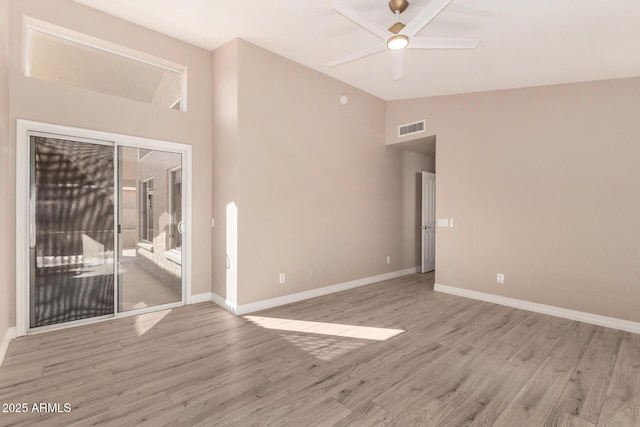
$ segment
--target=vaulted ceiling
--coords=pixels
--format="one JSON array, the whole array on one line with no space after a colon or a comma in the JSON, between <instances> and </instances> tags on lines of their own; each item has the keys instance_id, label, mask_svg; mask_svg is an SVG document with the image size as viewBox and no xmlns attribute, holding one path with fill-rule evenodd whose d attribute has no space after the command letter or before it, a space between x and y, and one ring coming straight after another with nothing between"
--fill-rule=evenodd
<instances>
[{"instance_id":1,"label":"vaulted ceiling","mask_svg":"<svg viewBox=\"0 0 640 427\"><path fill-rule=\"evenodd\" d=\"M332 0L211 0L74 0L80 3L204 48L212 50L237 37L241 38L384 99L389 100L625 77L640 76L640 1L636 0L483 0L455 0L425 28L420 32L419 36L480 38L482 42L476 50L408 50L405 54L404 79L397 81L392 80L390 52L386 51L334 68L324 65L329 61L380 44L380 39L331 9ZM386 29L396 20L387 5L387 0L340 0L345 4ZM410 6L400 17L407 24L430 0L410 0Z\"/></svg>"}]
</instances>

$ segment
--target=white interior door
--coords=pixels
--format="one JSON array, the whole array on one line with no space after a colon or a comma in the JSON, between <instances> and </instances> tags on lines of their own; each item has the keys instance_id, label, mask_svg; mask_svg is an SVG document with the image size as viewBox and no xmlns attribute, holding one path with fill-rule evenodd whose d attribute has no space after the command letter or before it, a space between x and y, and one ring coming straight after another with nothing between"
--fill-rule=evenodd
<instances>
[{"instance_id":1,"label":"white interior door","mask_svg":"<svg viewBox=\"0 0 640 427\"><path fill-rule=\"evenodd\" d=\"M428 172L422 172L422 221L421 225L422 245L422 273L426 273L435 269L435 174Z\"/></svg>"}]
</instances>

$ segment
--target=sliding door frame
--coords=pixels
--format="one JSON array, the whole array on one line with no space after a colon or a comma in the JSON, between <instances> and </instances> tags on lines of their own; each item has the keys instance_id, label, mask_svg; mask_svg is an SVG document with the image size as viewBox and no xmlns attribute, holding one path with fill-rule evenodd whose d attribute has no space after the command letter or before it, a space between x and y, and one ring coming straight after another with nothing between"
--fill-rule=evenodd
<instances>
[{"instance_id":1,"label":"sliding door frame","mask_svg":"<svg viewBox=\"0 0 640 427\"><path fill-rule=\"evenodd\" d=\"M191 287L192 185L192 161L191 146L172 142L45 123L18 119L17 123L16 176L16 320L17 336L22 336L26 334L66 328L73 326L140 314L191 303ZM32 136L45 136L62 139L70 138L74 140L100 144L114 144L114 169L118 168L118 147L125 147L174 152L182 155L183 216L186 227L183 237L183 263L182 298L180 302L125 312L118 312L118 238L117 227L119 219L119 190L117 186L118 176L113 176L116 182L114 186L118 193L114 195L115 215L114 221L116 229L114 247L114 315L102 316L35 328L30 328L30 227L30 187L31 183L30 168L30 140Z\"/></svg>"}]
</instances>

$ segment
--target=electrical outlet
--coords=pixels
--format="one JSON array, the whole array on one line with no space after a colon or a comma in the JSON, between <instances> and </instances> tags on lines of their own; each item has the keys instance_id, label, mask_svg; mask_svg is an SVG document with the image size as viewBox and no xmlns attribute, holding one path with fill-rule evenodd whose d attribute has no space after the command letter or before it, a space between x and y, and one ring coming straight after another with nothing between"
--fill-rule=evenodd
<instances>
[{"instance_id":1,"label":"electrical outlet","mask_svg":"<svg viewBox=\"0 0 640 427\"><path fill-rule=\"evenodd\" d=\"M387 261L386 259L387 264L390 264L391 262L391 257L389 256L387 256Z\"/></svg>"},{"instance_id":2,"label":"electrical outlet","mask_svg":"<svg viewBox=\"0 0 640 427\"><path fill-rule=\"evenodd\" d=\"M279 284L284 284L286 280L285 273L280 273L279 276Z\"/></svg>"},{"instance_id":3,"label":"electrical outlet","mask_svg":"<svg viewBox=\"0 0 640 427\"><path fill-rule=\"evenodd\" d=\"M315 271L314 269L310 269L309 272L309 277L312 278L315 276Z\"/></svg>"},{"instance_id":4,"label":"electrical outlet","mask_svg":"<svg viewBox=\"0 0 640 427\"><path fill-rule=\"evenodd\" d=\"M504 274L498 273L497 274L497 283L502 284L504 284Z\"/></svg>"}]
</instances>

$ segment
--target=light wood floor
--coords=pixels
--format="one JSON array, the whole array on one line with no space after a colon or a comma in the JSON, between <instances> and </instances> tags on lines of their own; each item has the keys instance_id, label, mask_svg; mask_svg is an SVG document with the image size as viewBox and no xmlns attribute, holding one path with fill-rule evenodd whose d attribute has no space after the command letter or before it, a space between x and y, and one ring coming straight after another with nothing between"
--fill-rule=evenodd
<instances>
[{"instance_id":1,"label":"light wood floor","mask_svg":"<svg viewBox=\"0 0 640 427\"><path fill-rule=\"evenodd\" d=\"M0 370L0 403L71 403L71 413L0 414L0 425L103 425L130 426L138 424L224 426L267 425L314 426L347 425L432 426L492 425L499 426L640 426L640 335L624 332L434 292L432 274L409 276L237 318L209 302L139 317L120 319L95 325L15 339Z\"/></svg>"}]
</instances>

